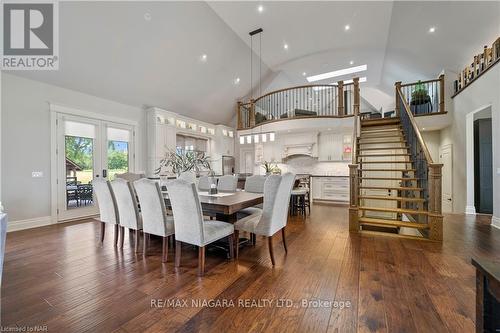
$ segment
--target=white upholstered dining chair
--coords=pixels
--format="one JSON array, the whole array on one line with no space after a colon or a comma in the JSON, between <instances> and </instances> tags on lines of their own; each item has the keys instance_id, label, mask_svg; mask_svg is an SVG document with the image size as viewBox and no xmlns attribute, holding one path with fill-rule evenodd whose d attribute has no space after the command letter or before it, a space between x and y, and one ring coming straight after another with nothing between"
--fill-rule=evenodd
<instances>
[{"instance_id":1,"label":"white upholstered dining chair","mask_svg":"<svg viewBox=\"0 0 500 333\"><path fill-rule=\"evenodd\" d=\"M237 188L238 177L231 175L225 175L220 177L219 178L217 187L218 191L225 192L235 192Z\"/></svg>"},{"instance_id":2,"label":"white upholstered dining chair","mask_svg":"<svg viewBox=\"0 0 500 333\"><path fill-rule=\"evenodd\" d=\"M179 175L178 179L181 179L188 182L195 183L196 183L196 175L194 172L190 171L186 171L184 172L183 172Z\"/></svg>"},{"instance_id":3,"label":"white upholstered dining chair","mask_svg":"<svg viewBox=\"0 0 500 333\"><path fill-rule=\"evenodd\" d=\"M118 210L121 235L120 247L123 248L124 239L125 235L124 228L128 228L130 230L134 230L135 236L135 252L138 252L139 234L139 230L142 230L142 221L140 217L135 191L130 182L122 178L117 178L110 183L114 194Z\"/></svg>"},{"instance_id":4,"label":"white upholstered dining chair","mask_svg":"<svg viewBox=\"0 0 500 333\"><path fill-rule=\"evenodd\" d=\"M136 191L141 209L143 235L143 255L147 257L147 252L149 244L149 234L151 234L163 237L162 256L162 262L167 262L168 254L168 238L174 234L174 224L172 216L167 216L165 202L158 183L148 179L141 179L134 182L134 187Z\"/></svg>"},{"instance_id":5,"label":"white upholstered dining chair","mask_svg":"<svg viewBox=\"0 0 500 333\"><path fill-rule=\"evenodd\" d=\"M198 181L198 190L204 192L209 191L210 189L210 180L209 176L208 176L204 175L206 176L201 176Z\"/></svg>"},{"instance_id":6,"label":"white upholstered dining chair","mask_svg":"<svg viewBox=\"0 0 500 333\"><path fill-rule=\"evenodd\" d=\"M193 245L198 246L198 275L203 276L205 268L205 246L215 241L228 237L229 239L230 257L234 258L233 251L233 238L234 228L232 224L214 220L204 220L201 205L195 184L186 182L182 180L175 180L166 184L173 213L176 233L175 235L176 241L175 264L176 268L180 266L181 250L181 242Z\"/></svg>"},{"instance_id":7,"label":"white upholstered dining chair","mask_svg":"<svg viewBox=\"0 0 500 333\"><path fill-rule=\"evenodd\" d=\"M104 240L105 230L105 225L108 224L114 225L114 241L113 243L115 247L118 242L118 233L119 217L116 203L113 191L111 187L110 182L105 179L101 178L95 178L92 182L94 192L96 196L100 215L99 220L101 224L100 240L102 245Z\"/></svg>"},{"instance_id":8,"label":"white upholstered dining chair","mask_svg":"<svg viewBox=\"0 0 500 333\"><path fill-rule=\"evenodd\" d=\"M246 178L244 188L245 192L256 193L263 193L264 191L264 185L266 180L266 176L262 175L253 175Z\"/></svg>"},{"instance_id":9,"label":"white upholstered dining chair","mask_svg":"<svg viewBox=\"0 0 500 333\"><path fill-rule=\"evenodd\" d=\"M245 231L254 234L268 237L268 244L272 265L275 266L274 252L272 242L272 238L277 232L281 230L285 252L287 252L285 233L285 229L287 221L290 197L295 177L294 173L286 173L282 176L274 175L268 176L264 185L264 199L262 211L247 216L239 220L235 224L235 239L238 239L240 231ZM236 241L236 258L238 258L239 247Z\"/></svg>"},{"instance_id":10,"label":"white upholstered dining chair","mask_svg":"<svg viewBox=\"0 0 500 333\"><path fill-rule=\"evenodd\" d=\"M135 181L146 177L144 173L135 173L125 172L127 173L117 174L116 173L115 178L120 178L132 183Z\"/></svg>"}]
</instances>

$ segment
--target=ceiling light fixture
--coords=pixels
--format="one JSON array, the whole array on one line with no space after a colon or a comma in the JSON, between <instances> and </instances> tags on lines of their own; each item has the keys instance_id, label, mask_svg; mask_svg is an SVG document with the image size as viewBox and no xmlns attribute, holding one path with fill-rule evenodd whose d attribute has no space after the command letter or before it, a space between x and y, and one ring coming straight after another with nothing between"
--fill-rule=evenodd
<instances>
[{"instance_id":1,"label":"ceiling light fixture","mask_svg":"<svg viewBox=\"0 0 500 333\"><path fill-rule=\"evenodd\" d=\"M234 84L236 84L236 85L240 83L240 78L238 77L234 80Z\"/></svg>"},{"instance_id":2,"label":"ceiling light fixture","mask_svg":"<svg viewBox=\"0 0 500 333\"><path fill-rule=\"evenodd\" d=\"M283 46L284 49L287 50L289 46L287 46L289 45L285 43Z\"/></svg>"},{"instance_id":3,"label":"ceiling light fixture","mask_svg":"<svg viewBox=\"0 0 500 333\"><path fill-rule=\"evenodd\" d=\"M305 72L303 72L302 75L305 76L308 74Z\"/></svg>"},{"instance_id":4,"label":"ceiling light fixture","mask_svg":"<svg viewBox=\"0 0 500 333\"><path fill-rule=\"evenodd\" d=\"M345 31L346 31L350 30L350 26L349 25L345 25L345 28L344 26Z\"/></svg>"},{"instance_id":5,"label":"ceiling light fixture","mask_svg":"<svg viewBox=\"0 0 500 333\"><path fill-rule=\"evenodd\" d=\"M202 54L200 58L202 60L200 61L206 62L207 60L207 54Z\"/></svg>"},{"instance_id":6,"label":"ceiling light fixture","mask_svg":"<svg viewBox=\"0 0 500 333\"><path fill-rule=\"evenodd\" d=\"M307 81L310 82L314 82L323 80L335 77L351 74L359 72L366 71L367 69L367 65L365 64L366 65L362 65L343 69L335 71L320 74L312 76L307 77Z\"/></svg>"},{"instance_id":7,"label":"ceiling light fixture","mask_svg":"<svg viewBox=\"0 0 500 333\"><path fill-rule=\"evenodd\" d=\"M430 33L434 33L436 29L435 27L430 27L429 31Z\"/></svg>"},{"instance_id":8,"label":"ceiling light fixture","mask_svg":"<svg viewBox=\"0 0 500 333\"><path fill-rule=\"evenodd\" d=\"M147 11L144 15L144 18L146 21L150 21L152 18L151 14L148 12Z\"/></svg>"},{"instance_id":9,"label":"ceiling light fixture","mask_svg":"<svg viewBox=\"0 0 500 333\"><path fill-rule=\"evenodd\" d=\"M261 5L260 4L257 8L258 12L262 13L264 9L265 8Z\"/></svg>"},{"instance_id":10,"label":"ceiling light fixture","mask_svg":"<svg viewBox=\"0 0 500 333\"><path fill-rule=\"evenodd\" d=\"M355 64L354 63L354 61L352 60L348 63L351 65Z\"/></svg>"}]
</instances>

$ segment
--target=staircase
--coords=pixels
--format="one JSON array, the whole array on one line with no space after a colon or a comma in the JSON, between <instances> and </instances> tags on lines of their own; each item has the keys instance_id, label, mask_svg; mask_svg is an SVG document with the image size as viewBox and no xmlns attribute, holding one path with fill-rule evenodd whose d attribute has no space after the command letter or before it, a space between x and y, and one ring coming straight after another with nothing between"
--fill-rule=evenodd
<instances>
[{"instance_id":1,"label":"staircase","mask_svg":"<svg viewBox=\"0 0 500 333\"><path fill-rule=\"evenodd\" d=\"M357 163L359 167L359 193L358 197L360 214L359 223L361 230L402 234L417 237L421 235L411 229L423 230L428 229L427 223L418 223L419 215L428 213L424 210L425 200L422 196L422 188L418 187L415 175L416 170L412 168L412 160L399 118L387 118L389 119L362 120L357 150Z\"/></svg>"},{"instance_id":2,"label":"staircase","mask_svg":"<svg viewBox=\"0 0 500 333\"><path fill-rule=\"evenodd\" d=\"M402 93L400 87L396 86L396 116L392 118L368 119L361 120L355 111L354 117L353 150L353 160L350 166L350 188L351 192L349 213L350 231L366 233L390 234L404 237L442 241L441 189L441 165L433 162L409 106Z\"/></svg>"}]
</instances>

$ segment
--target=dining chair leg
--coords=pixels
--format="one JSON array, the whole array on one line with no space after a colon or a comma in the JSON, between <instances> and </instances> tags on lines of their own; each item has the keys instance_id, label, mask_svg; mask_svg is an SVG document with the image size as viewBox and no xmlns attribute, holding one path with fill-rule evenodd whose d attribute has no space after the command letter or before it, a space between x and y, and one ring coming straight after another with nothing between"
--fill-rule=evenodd
<instances>
[{"instance_id":1,"label":"dining chair leg","mask_svg":"<svg viewBox=\"0 0 500 333\"><path fill-rule=\"evenodd\" d=\"M205 248L204 246L200 246L199 248L198 255L198 276L202 276L204 275L205 267Z\"/></svg>"},{"instance_id":2,"label":"dining chair leg","mask_svg":"<svg viewBox=\"0 0 500 333\"><path fill-rule=\"evenodd\" d=\"M287 252L287 247L285 233L285 227L284 227L281 229L282 233L282 238L285 251L286 254Z\"/></svg>"},{"instance_id":3,"label":"dining chair leg","mask_svg":"<svg viewBox=\"0 0 500 333\"><path fill-rule=\"evenodd\" d=\"M102 244L104 240L105 230L105 223L103 222L101 222L100 235L100 240L101 244Z\"/></svg>"},{"instance_id":4,"label":"dining chair leg","mask_svg":"<svg viewBox=\"0 0 500 333\"><path fill-rule=\"evenodd\" d=\"M268 239L268 244L271 260L273 266L275 265L275 261L273 249L272 236L269 236Z\"/></svg>"},{"instance_id":5,"label":"dining chair leg","mask_svg":"<svg viewBox=\"0 0 500 333\"><path fill-rule=\"evenodd\" d=\"M235 230L234 237L234 250L235 258L238 259L239 253L239 230Z\"/></svg>"},{"instance_id":6,"label":"dining chair leg","mask_svg":"<svg viewBox=\"0 0 500 333\"><path fill-rule=\"evenodd\" d=\"M147 256L148 244L149 246L148 241L149 234L148 234L144 232L143 235L143 256L145 257Z\"/></svg>"},{"instance_id":7,"label":"dining chair leg","mask_svg":"<svg viewBox=\"0 0 500 333\"><path fill-rule=\"evenodd\" d=\"M167 262L168 250L168 239L166 235L164 238L163 236L162 249L162 262L165 263Z\"/></svg>"},{"instance_id":8,"label":"dining chair leg","mask_svg":"<svg viewBox=\"0 0 500 333\"><path fill-rule=\"evenodd\" d=\"M125 235L125 228L122 226L120 227L121 231L120 247L121 248L123 248Z\"/></svg>"},{"instance_id":9,"label":"dining chair leg","mask_svg":"<svg viewBox=\"0 0 500 333\"><path fill-rule=\"evenodd\" d=\"M234 245L235 243L233 235L229 235L228 237L229 251L229 255L231 260L234 260Z\"/></svg>"},{"instance_id":10,"label":"dining chair leg","mask_svg":"<svg viewBox=\"0 0 500 333\"><path fill-rule=\"evenodd\" d=\"M251 233L252 243L253 246L257 245L256 244L256 235L255 233Z\"/></svg>"},{"instance_id":11,"label":"dining chair leg","mask_svg":"<svg viewBox=\"0 0 500 333\"><path fill-rule=\"evenodd\" d=\"M114 246L118 246L119 230L119 226L120 225L116 224L114 226Z\"/></svg>"},{"instance_id":12,"label":"dining chair leg","mask_svg":"<svg viewBox=\"0 0 500 333\"><path fill-rule=\"evenodd\" d=\"M180 241L176 241L175 244L176 244L175 253L175 267L179 267L180 266L181 254L181 243Z\"/></svg>"},{"instance_id":13,"label":"dining chair leg","mask_svg":"<svg viewBox=\"0 0 500 333\"><path fill-rule=\"evenodd\" d=\"M138 253L139 251L139 231L137 230L135 230L135 237L134 235L135 241L134 239L135 243L135 253Z\"/></svg>"}]
</instances>

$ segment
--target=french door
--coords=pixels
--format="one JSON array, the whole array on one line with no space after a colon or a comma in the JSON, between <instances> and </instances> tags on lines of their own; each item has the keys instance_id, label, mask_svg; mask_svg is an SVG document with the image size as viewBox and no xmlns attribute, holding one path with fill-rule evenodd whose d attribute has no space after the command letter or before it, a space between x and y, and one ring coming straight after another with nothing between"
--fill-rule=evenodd
<instances>
[{"instance_id":1,"label":"french door","mask_svg":"<svg viewBox=\"0 0 500 333\"><path fill-rule=\"evenodd\" d=\"M133 126L84 117L61 113L57 113L56 120L57 192L57 221L79 218L98 214L98 209L91 181L96 178L114 179L116 174L127 172L134 170L134 130Z\"/></svg>"}]
</instances>

